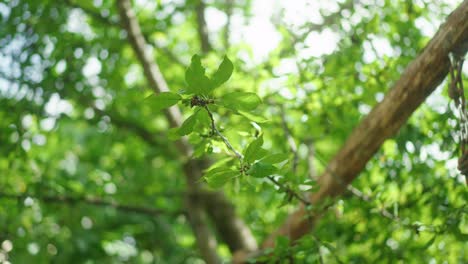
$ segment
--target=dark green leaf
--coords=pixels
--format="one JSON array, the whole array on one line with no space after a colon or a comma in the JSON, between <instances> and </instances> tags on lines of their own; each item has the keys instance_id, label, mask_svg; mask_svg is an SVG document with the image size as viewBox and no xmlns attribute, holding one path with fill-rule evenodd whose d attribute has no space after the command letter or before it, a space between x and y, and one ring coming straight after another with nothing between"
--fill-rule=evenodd
<instances>
[{"instance_id":1,"label":"dark green leaf","mask_svg":"<svg viewBox=\"0 0 468 264\"><path fill-rule=\"evenodd\" d=\"M240 175L239 171L232 169L221 167L210 170L204 175L204 177L208 185L213 188L219 188L221 187L230 180Z\"/></svg>"},{"instance_id":2,"label":"dark green leaf","mask_svg":"<svg viewBox=\"0 0 468 264\"><path fill-rule=\"evenodd\" d=\"M238 110L237 113L238 113L252 121L253 121L257 123L264 123L268 121L268 120L263 117L252 114L251 113L240 110Z\"/></svg>"},{"instance_id":3,"label":"dark green leaf","mask_svg":"<svg viewBox=\"0 0 468 264\"><path fill-rule=\"evenodd\" d=\"M437 237L435 234L427 243L424 244L426 245L423 245L422 249L427 250L435 241Z\"/></svg>"},{"instance_id":4,"label":"dark green leaf","mask_svg":"<svg viewBox=\"0 0 468 264\"><path fill-rule=\"evenodd\" d=\"M148 100L150 100L156 106L156 110L158 111L176 104L182 99L180 95L175 93L169 92L163 92L153 96L149 97Z\"/></svg>"},{"instance_id":5,"label":"dark green leaf","mask_svg":"<svg viewBox=\"0 0 468 264\"><path fill-rule=\"evenodd\" d=\"M208 171L210 171L214 169L219 168L223 166L226 166L226 164L232 161L233 161L233 159L232 157L228 157L228 158L221 159L212 164L207 170Z\"/></svg>"},{"instance_id":6,"label":"dark green leaf","mask_svg":"<svg viewBox=\"0 0 468 264\"><path fill-rule=\"evenodd\" d=\"M224 83L229 79L233 72L234 67L232 63L227 56L225 56L217 71L213 74L212 78L212 82L213 88L219 87L220 85Z\"/></svg>"},{"instance_id":7,"label":"dark green leaf","mask_svg":"<svg viewBox=\"0 0 468 264\"><path fill-rule=\"evenodd\" d=\"M246 172L250 175L257 178L262 178L271 175L277 171L277 168L274 166L273 165L260 162L256 162L258 163L253 164L249 170Z\"/></svg>"},{"instance_id":8,"label":"dark green leaf","mask_svg":"<svg viewBox=\"0 0 468 264\"><path fill-rule=\"evenodd\" d=\"M190 116L186 119L178 130L177 134L180 136L188 135L188 134L192 133L195 125L197 121L197 116L198 112L197 112Z\"/></svg>"},{"instance_id":9,"label":"dark green leaf","mask_svg":"<svg viewBox=\"0 0 468 264\"><path fill-rule=\"evenodd\" d=\"M261 100L255 93L247 92L233 92L225 95L221 98L221 104L226 107L234 110L251 111L255 109L261 102Z\"/></svg>"},{"instance_id":10,"label":"dark green leaf","mask_svg":"<svg viewBox=\"0 0 468 264\"><path fill-rule=\"evenodd\" d=\"M261 162L265 163L274 164L280 163L288 159L289 155L288 154L280 153L275 153L277 154L272 154L268 155L262 159L261 158Z\"/></svg>"},{"instance_id":11,"label":"dark green leaf","mask_svg":"<svg viewBox=\"0 0 468 264\"><path fill-rule=\"evenodd\" d=\"M250 143L246 148L244 152L244 161L248 163L250 163L260 158L259 155L261 148L261 147L263 144L263 137L261 134L260 136Z\"/></svg>"},{"instance_id":12,"label":"dark green leaf","mask_svg":"<svg viewBox=\"0 0 468 264\"><path fill-rule=\"evenodd\" d=\"M185 75L185 79L188 86L186 93L189 94L194 94L207 95L211 92L212 88L212 84L208 77L205 74L205 69L202 65L200 56L194 55L191 60L191 64L186 71Z\"/></svg>"}]
</instances>

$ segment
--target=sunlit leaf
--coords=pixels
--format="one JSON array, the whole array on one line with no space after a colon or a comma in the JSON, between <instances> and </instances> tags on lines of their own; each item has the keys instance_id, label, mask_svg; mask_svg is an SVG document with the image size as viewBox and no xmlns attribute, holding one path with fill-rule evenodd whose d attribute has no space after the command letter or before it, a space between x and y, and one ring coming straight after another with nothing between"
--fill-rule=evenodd
<instances>
[{"instance_id":1,"label":"sunlit leaf","mask_svg":"<svg viewBox=\"0 0 468 264\"><path fill-rule=\"evenodd\" d=\"M218 167L209 171L208 170L204 176L204 178L209 186L213 188L219 188L221 187L229 181L234 178L240 175L239 171L232 169L222 167Z\"/></svg>"},{"instance_id":2,"label":"sunlit leaf","mask_svg":"<svg viewBox=\"0 0 468 264\"><path fill-rule=\"evenodd\" d=\"M260 162L256 162L258 163L253 164L249 170L246 172L250 175L257 178L261 178L272 175L274 173L277 171L277 168L274 166L270 164Z\"/></svg>"},{"instance_id":3,"label":"sunlit leaf","mask_svg":"<svg viewBox=\"0 0 468 264\"><path fill-rule=\"evenodd\" d=\"M250 163L256 160L257 159L261 158L259 154L260 154L261 147L263 144L263 136L261 135L250 143L246 148L244 152L244 161L248 163Z\"/></svg>"},{"instance_id":4,"label":"sunlit leaf","mask_svg":"<svg viewBox=\"0 0 468 264\"><path fill-rule=\"evenodd\" d=\"M169 92L163 92L150 97L147 99L151 102L156 106L156 110L160 110L171 106L176 104L182 99L180 95L175 93Z\"/></svg>"},{"instance_id":5,"label":"sunlit leaf","mask_svg":"<svg viewBox=\"0 0 468 264\"><path fill-rule=\"evenodd\" d=\"M248 119L257 123L263 123L268 122L268 119L265 118L251 113L240 110L237 111L237 112Z\"/></svg>"},{"instance_id":6,"label":"sunlit leaf","mask_svg":"<svg viewBox=\"0 0 468 264\"><path fill-rule=\"evenodd\" d=\"M198 55L194 55L191 60L191 64L187 69L185 75L185 80L188 86L184 93L191 94L208 95L212 89L212 84L209 78L205 74L205 69L201 63L201 57Z\"/></svg>"},{"instance_id":7,"label":"sunlit leaf","mask_svg":"<svg viewBox=\"0 0 468 264\"><path fill-rule=\"evenodd\" d=\"M225 56L222 62L217 70L213 75L212 77L212 81L213 87L218 87L229 79L233 72L234 67L232 63L227 56Z\"/></svg>"},{"instance_id":8,"label":"sunlit leaf","mask_svg":"<svg viewBox=\"0 0 468 264\"><path fill-rule=\"evenodd\" d=\"M280 153L275 153L277 154L272 154L268 155L261 159L261 162L266 163L275 164L280 163L288 159L289 155L288 154Z\"/></svg>"},{"instance_id":9,"label":"sunlit leaf","mask_svg":"<svg viewBox=\"0 0 468 264\"><path fill-rule=\"evenodd\" d=\"M224 106L231 109L235 110L250 111L254 110L260 103L261 105L261 100L258 96L257 94L249 92L233 92L231 93L226 94L220 99L220 103Z\"/></svg>"},{"instance_id":10,"label":"sunlit leaf","mask_svg":"<svg viewBox=\"0 0 468 264\"><path fill-rule=\"evenodd\" d=\"M193 130L197 121L197 119L198 111L187 118L183 123L178 130L177 134L181 136L187 135L193 132Z\"/></svg>"}]
</instances>

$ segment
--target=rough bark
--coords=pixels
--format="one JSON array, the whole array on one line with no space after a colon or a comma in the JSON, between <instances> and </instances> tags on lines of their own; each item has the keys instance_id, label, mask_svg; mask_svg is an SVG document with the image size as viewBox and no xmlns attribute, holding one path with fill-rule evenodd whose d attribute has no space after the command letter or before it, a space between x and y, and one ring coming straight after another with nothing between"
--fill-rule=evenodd
<instances>
[{"instance_id":1,"label":"rough bark","mask_svg":"<svg viewBox=\"0 0 468 264\"><path fill-rule=\"evenodd\" d=\"M186 177L188 188L188 193L193 194L186 198L187 213L196 238L199 249L206 262L211 263L219 263L220 259L216 254L216 240L208 226L206 216L204 210L206 206L202 203L207 200L192 196L194 194L199 193L202 185L199 180L202 174L206 160L201 161L189 160L184 164L184 172ZM120 14L122 25L127 32L129 41L143 68L145 76L155 93L170 91L159 68L147 50L147 45L142 33L136 17L133 11L129 0L119 0L117 3ZM229 247L235 249L253 250L257 248L256 242L252 244L254 240L253 236L243 221L238 218L231 210L233 207L221 193L214 193L212 194L220 200L215 199L210 202L225 205L216 207L221 210L226 208L228 213L234 221L223 222L222 213L214 214L210 214L219 234L238 234L225 240ZM165 115L171 126L172 127L180 126L182 122L182 116L178 107L171 107L165 111ZM182 159L189 159L193 152L192 148L185 138L183 138L175 143L181 155ZM239 245L247 246L239 249Z\"/></svg>"},{"instance_id":2,"label":"rough bark","mask_svg":"<svg viewBox=\"0 0 468 264\"><path fill-rule=\"evenodd\" d=\"M443 81L449 70L449 53L454 52L465 54L468 47L468 0L465 0L448 18L422 52L406 69L397 82L393 86L382 102L375 106L371 112L354 130L347 140L345 144L329 164L324 174L319 178L318 183L320 187L319 191L310 195L310 200L313 205L321 204L326 198L332 198L344 193L348 184L355 179L386 139L395 135L406 122L410 116L437 87ZM280 228L265 241L263 247L272 247L277 236L289 236L293 241L310 232L320 217L320 213L313 214L311 218L306 217L306 210L302 207L292 214Z\"/></svg>"},{"instance_id":3,"label":"rough bark","mask_svg":"<svg viewBox=\"0 0 468 264\"><path fill-rule=\"evenodd\" d=\"M382 102L375 106L371 112L353 131L344 145L330 163L325 171L318 181L320 188L317 192L310 195L309 199L313 205L323 205L324 201L344 193L348 184L355 179L386 139L395 135L406 122L410 116L437 87L443 81L449 70L449 53L465 54L468 48L468 0L465 0L455 11L451 13L435 35L422 52L406 69L399 80L395 83ZM305 235L312 230L324 211L307 212L302 205L297 211L290 215L283 225L266 240L262 246L264 248L273 247L277 236L286 236L294 241ZM234 263L245 262L247 256L246 252L237 252L234 258Z\"/></svg>"}]
</instances>

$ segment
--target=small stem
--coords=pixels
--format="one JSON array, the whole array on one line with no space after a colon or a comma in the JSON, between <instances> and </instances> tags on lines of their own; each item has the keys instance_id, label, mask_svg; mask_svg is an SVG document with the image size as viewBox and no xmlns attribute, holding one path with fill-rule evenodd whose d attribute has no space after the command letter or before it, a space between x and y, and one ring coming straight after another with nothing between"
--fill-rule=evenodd
<instances>
[{"instance_id":1,"label":"small stem","mask_svg":"<svg viewBox=\"0 0 468 264\"><path fill-rule=\"evenodd\" d=\"M285 186L279 182L272 176L267 176L267 178L277 186L280 188L285 190L295 198L301 202L306 206L310 205L311 203L302 197L297 193L289 187Z\"/></svg>"},{"instance_id":2,"label":"small stem","mask_svg":"<svg viewBox=\"0 0 468 264\"><path fill-rule=\"evenodd\" d=\"M212 133L215 134L221 138L228 149L234 153L241 163L242 165L243 158L242 154L241 154L236 150L234 148L227 138L217 129L214 118L212 113L209 109L208 106L204 105L203 107L207 112L211 121L211 125ZM310 202L305 199L289 187L285 186L276 180L275 180L273 176L267 176L267 178L277 186L282 189L286 190L286 192L290 194L305 205L310 205Z\"/></svg>"},{"instance_id":3,"label":"small stem","mask_svg":"<svg viewBox=\"0 0 468 264\"><path fill-rule=\"evenodd\" d=\"M347 187L348 191L349 191L355 196L366 202L370 202L374 200L373 198L362 193L362 192L350 185ZM400 219L396 216L391 213L387 210L383 208L381 209L379 209L379 211L381 215L394 221L399 221Z\"/></svg>"},{"instance_id":4,"label":"small stem","mask_svg":"<svg viewBox=\"0 0 468 264\"><path fill-rule=\"evenodd\" d=\"M205 104L204 108L207 112L210 118L211 122L211 127L213 134L215 134L220 137L229 150L233 152L240 161L244 160L243 159L243 156L233 147L229 141L216 127L213 115L212 113L206 105Z\"/></svg>"}]
</instances>

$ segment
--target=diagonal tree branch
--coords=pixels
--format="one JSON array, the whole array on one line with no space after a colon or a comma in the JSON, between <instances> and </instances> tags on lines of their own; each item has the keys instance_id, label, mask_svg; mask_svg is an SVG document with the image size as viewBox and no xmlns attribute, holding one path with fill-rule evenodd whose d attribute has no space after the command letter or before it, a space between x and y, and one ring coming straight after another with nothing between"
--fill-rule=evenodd
<instances>
[{"instance_id":1,"label":"diagonal tree branch","mask_svg":"<svg viewBox=\"0 0 468 264\"><path fill-rule=\"evenodd\" d=\"M403 126L410 116L437 87L444 79L449 69L449 54L454 52L465 54L468 48L468 0L465 0L448 18L422 52L408 67L386 96L382 102L375 106L371 113L357 126L336 156L329 164L324 174L319 178L318 183L320 187L319 191L310 196L311 203L315 205L320 204L328 198L332 198L344 193L348 184L354 180L386 139L396 134L402 125ZM293 241L308 233L320 218L321 212L315 212L311 223L304 217L307 213L303 205L299 210L292 214L282 227L281 227L264 242L263 247L272 247L277 236L289 236Z\"/></svg>"},{"instance_id":2,"label":"diagonal tree branch","mask_svg":"<svg viewBox=\"0 0 468 264\"><path fill-rule=\"evenodd\" d=\"M103 16L102 14L91 8L85 7L72 0L65 0L64 3L68 6L72 8L80 9L81 10L90 17L99 22L105 25L116 27L120 27L119 22L112 19L112 17ZM142 32L142 34L146 42L147 42L154 47L168 58L174 62L178 65L182 67L187 67L187 63L183 61L172 51L168 48L161 45L153 41L150 41L149 32Z\"/></svg>"},{"instance_id":3,"label":"diagonal tree branch","mask_svg":"<svg viewBox=\"0 0 468 264\"><path fill-rule=\"evenodd\" d=\"M383 101L376 105L369 115L356 127L344 145L327 167L326 171L322 174L318 181L320 189L309 196L311 203L315 206L320 206L326 201L342 194L347 190L348 184L354 180L364 168L366 164L378 150L386 139L395 135L412 114L437 87L444 79L449 70L449 54L454 53L464 55L468 49L468 0L465 0L455 11L451 13L435 35L422 52L407 68L386 96ZM302 205L297 211L290 215L283 225L264 242L263 248L274 247L277 236L286 236L293 240L297 240L312 230L326 209L310 212ZM238 252L234 258L234 263L246 262L246 252Z\"/></svg>"}]
</instances>

